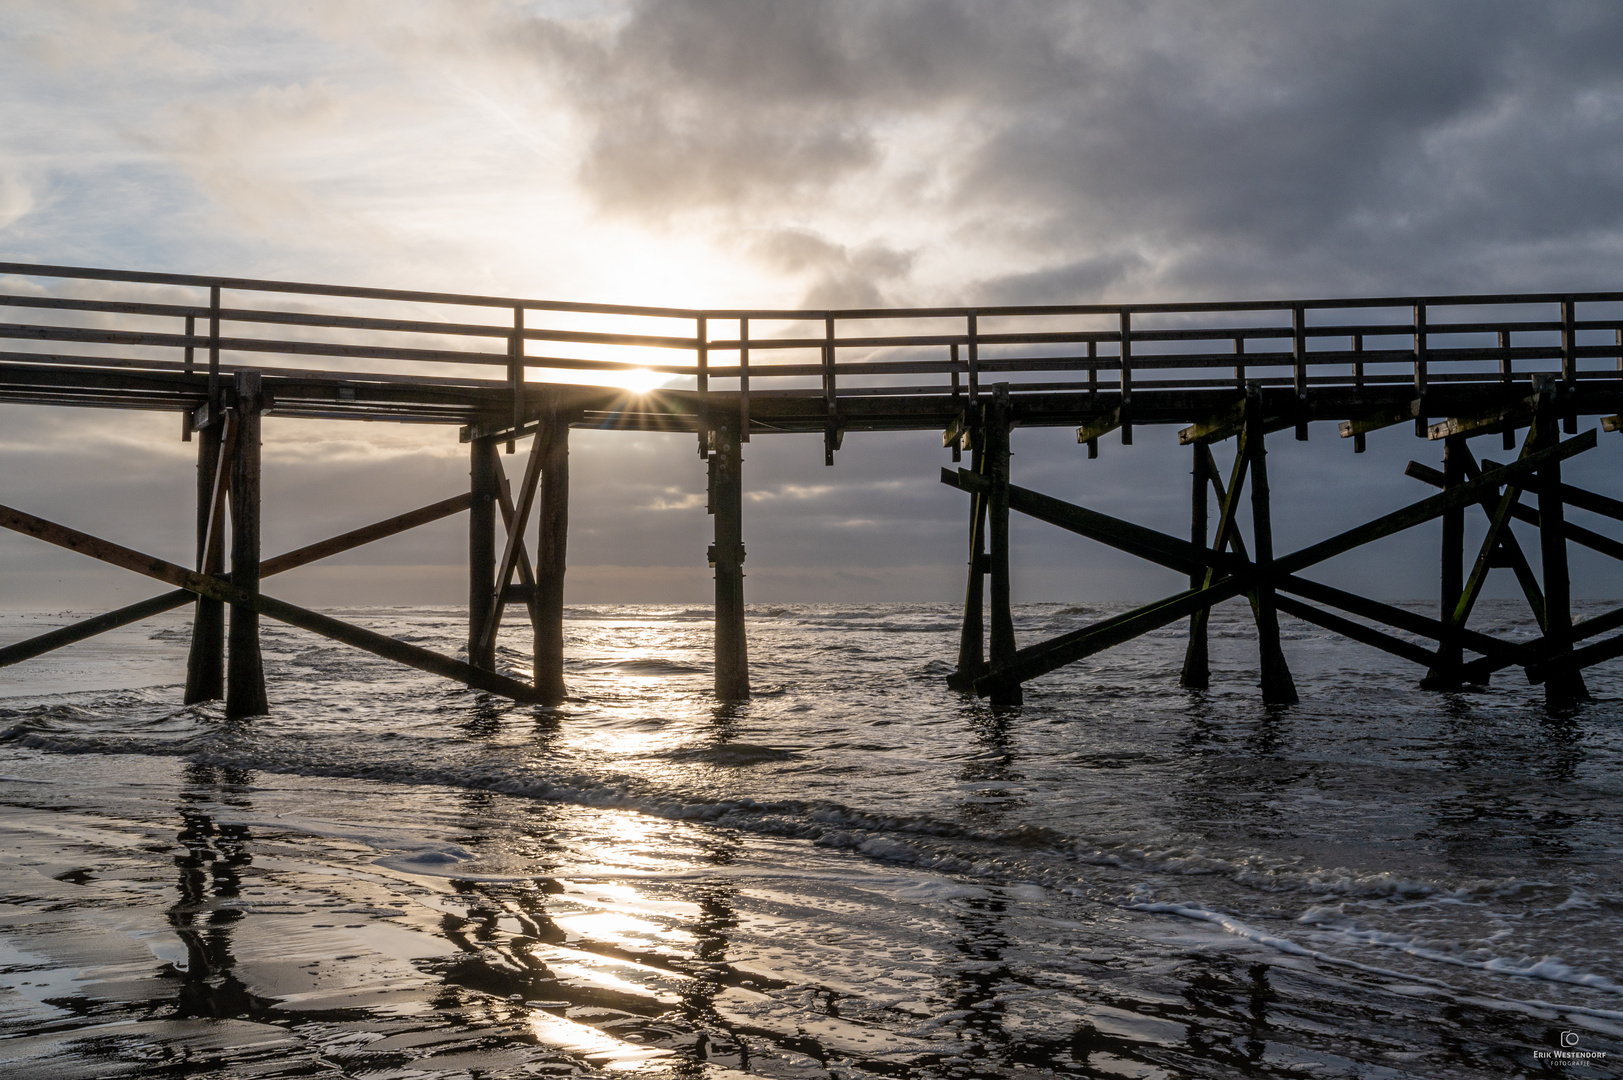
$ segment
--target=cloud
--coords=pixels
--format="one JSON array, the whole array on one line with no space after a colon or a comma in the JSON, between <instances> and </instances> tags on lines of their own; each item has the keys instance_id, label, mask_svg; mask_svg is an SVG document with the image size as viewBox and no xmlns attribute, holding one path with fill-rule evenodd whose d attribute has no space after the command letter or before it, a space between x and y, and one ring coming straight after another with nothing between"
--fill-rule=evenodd
<instances>
[{"instance_id":1,"label":"cloud","mask_svg":"<svg viewBox=\"0 0 1623 1080\"><path fill-rule=\"evenodd\" d=\"M0 222L10 258L615 302L822 307L1221 298L1610 287L1623 249L1623 8L1608 2L1232 0L1220 5L1152 0L794 0L477 0L219 4L13 3L0 42L0 85L13 105L0 132ZM840 570L861 569L873 589L926 590L937 577L883 569L937 566L961 587L964 499L934 481L943 456L934 434L851 434L830 472L817 439L757 438L745 451L750 584L814 600ZM705 589L704 471L690 437L576 433L571 548L582 565L672 567L649 578ZM185 556L192 483L172 416L141 423L71 411L33 419L8 408L7 455L52 456L56 472L14 471L15 499L67 514L86 491L137 539ZM267 488L319 534L401 511L406 491L455 491L466 471L453 434L373 425L324 434L268 423ZM1017 433L1020 482L1182 534L1185 499L1167 494L1188 463L1163 428L1085 465L1067 431ZM1418 449L1396 432L1353 466L1344 443L1323 437L1279 455L1280 532L1329 526L1286 518L1290 497L1333 475L1349 495L1334 508L1350 523L1408 497L1401 466ZM1147 594L1163 579L1097 570L1126 562L1029 522L1014 528L1032 595ZM405 565L452 565L460 539L449 525L435 542L380 555ZM1432 552L1390 572L1405 591L1431 586Z\"/></svg>"},{"instance_id":2,"label":"cloud","mask_svg":"<svg viewBox=\"0 0 1623 1080\"><path fill-rule=\"evenodd\" d=\"M602 212L657 222L696 214L819 236L835 247L908 252L906 267L854 266L811 288L816 295L858 301L909 290L899 280L916 274L941 292L968 297L980 282L1001 298L1089 298L1130 285L1153 292L1297 286L1309 275L1320 293L1385 281L1387 289L1468 286L1495 254L1557 235L1593 251L1585 271L1613 253L1620 235L1621 71L1608 61L1623 43L1623 10L1597 2L1542 8L1498 2L1322 4L1264 0L1196 7L1180 3L925 2L642 0L612 22L525 19L508 52L556 84L588 132L577 175ZM776 266L775 245L755 243L749 252Z\"/></svg>"},{"instance_id":3,"label":"cloud","mask_svg":"<svg viewBox=\"0 0 1623 1080\"><path fill-rule=\"evenodd\" d=\"M36 198L31 186L13 172L0 173L0 230L4 229L23 217L35 208Z\"/></svg>"},{"instance_id":4,"label":"cloud","mask_svg":"<svg viewBox=\"0 0 1623 1080\"><path fill-rule=\"evenodd\" d=\"M904 289L915 258L912 253L900 251L880 242L871 242L855 248L834 242L803 229L779 229L759 236L744 249L770 269L808 281L801 304L812 309L865 308L906 304L906 297L890 290L898 286Z\"/></svg>"}]
</instances>

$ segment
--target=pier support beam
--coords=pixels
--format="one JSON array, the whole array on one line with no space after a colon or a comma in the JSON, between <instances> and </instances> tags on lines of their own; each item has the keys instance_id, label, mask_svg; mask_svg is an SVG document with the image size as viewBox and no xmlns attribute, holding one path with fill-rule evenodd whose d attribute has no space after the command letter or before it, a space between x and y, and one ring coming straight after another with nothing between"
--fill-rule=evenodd
<instances>
[{"instance_id":1,"label":"pier support beam","mask_svg":"<svg viewBox=\"0 0 1623 1080\"><path fill-rule=\"evenodd\" d=\"M715 570L715 692L720 701L746 701L750 695L745 628L743 570L741 452L739 426L735 417L727 417L712 427L712 451L709 460L709 506L714 518L714 539L709 558Z\"/></svg>"},{"instance_id":2,"label":"pier support beam","mask_svg":"<svg viewBox=\"0 0 1623 1080\"><path fill-rule=\"evenodd\" d=\"M1255 562L1259 580L1254 602L1260 652L1262 697L1266 704L1295 704L1299 698L1280 643L1275 591L1271 579L1274 559L1269 484L1266 465L1266 448L1259 400L1253 396L1247 408L1247 450L1251 457L1251 485Z\"/></svg>"},{"instance_id":3,"label":"pier support beam","mask_svg":"<svg viewBox=\"0 0 1623 1080\"><path fill-rule=\"evenodd\" d=\"M539 517L539 532L535 571L535 603L532 610L535 686L542 704L564 703L567 696L563 675L564 636L563 631L564 595L569 499L568 446L569 426L566 418L554 413L536 437L547 441L543 449Z\"/></svg>"},{"instance_id":4,"label":"pier support beam","mask_svg":"<svg viewBox=\"0 0 1623 1080\"><path fill-rule=\"evenodd\" d=\"M183 702L188 705L224 697L224 669L225 619L223 605L219 600L199 595L196 599ZM200 573L215 575L223 572L223 545L217 536L210 545L216 519L216 492L221 486L218 481L224 424L216 402L209 407L214 414L213 422L196 432L198 445L196 496L196 567Z\"/></svg>"},{"instance_id":5,"label":"pier support beam","mask_svg":"<svg viewBox=\"0 0 1623 1080\"><path fill-rule=\"evenodd\" d=\"M1209 510L1208 488L1211 484L1210 453L1205 445L1197 442L1192 447L1191 542L1197 549L1206 550ZM1188 643L1180 680L1182 686L1193 689L1206 689L1210 681L1208 638L1208 623L1209 609L1203 609L1190 617ZM1190 570L1190 589L1203 588L1209 574L1204 566Z\"/></svg>"},{"instance_id":6,"label":"pier support beam","mask_svg":"<svg viewBox=\"0 0 1623 1080\"><path fill-rule=\"evenodd\" d=\"M494 638L487 642L481 640L496 601L494 592L495 562L495 518L498 498L499 466L497 442L490 438L476 438L470 441L469 578L468 661L473 666L487 670L495 670Z\"/></svg>"},{"instance_id":7,"label":"pier support beam","mask_svg":"<svg viewBox=\"0 0 1623 1080\"><path fill-rule=\"evenodd\" d=\"M1016 650L1012 619L1009 542L1010 433L1011 421L1007 387L999 385L987 410L983 431L986 457L986 473L992 482L987 511L989 545L988 568L990 580L990 663L995 669L1013 662ZM1023 703L1023 689L1016 680L1000 683L990 696L993 709L1017 707Z\"/></svg>"},{"instance_id":8,"label":"pier support beam","mask_svg":"<svg viewBox=\"0 0 1623 1080\"><path fill-rule=\"evenodd\" d=\"M1559 659L1571 653L1574 641L1570 597L1570 586L1560 458L1553 458L1538 469L1538 505L1546 623L1544 636L1546 657ZM1546 704L1553 708L1563 708L1591 698L1579 668L1558 666L1552 669L1545 680ZM1534 450L1554 446L1559 440L1551 393L1540 394L1540 404L1535 422L1537 437Z\"/></svg>"},{"instance_id":9,"label":"pier support beam","mask_svg":"<svg viewBox=\"0 0 1623 1080\"><path fill-rule=\"evenodd\" d=\"M260 455L262 390L259 372L240 372L236 374L237 428L231 475L232 550L231 555L232 586L257 597L260 578ZM233 602L230 612L226 705L226 716L234 718L265 714L268 709L259 634L259 612L254 605Z\"/></svg>"},{"instance_id":10,"label":"pier support beam","mask_svg":"<svg viewBox=\"0 0 1623 1080\"><path fill-rule=\"evenodd\" d=\"M1464 588L1463 566L1465 505L1449 508L1442 516L1440 587L1440 617L1445 627L1445 636L1439 641L1436 662L1421 683L1423 689L1456 691L1462 686L1463 670L1462 645L1454 628L1456 613ZM1456 435L1445 438L1443 458L1445 490L1465 482L1466 436Z\"/></svg>"},{"instance_id":11,"label":"pier support beam","mask_svg":"<svg viewBox=\"0 0 1623 1080\"><path fill-rule=\"evenodd\" d=\"M977 491L970 497L970 551L962 628L956 670L948 680L949 688L965 692L972 691L974 682L985 670L985 653L983 608L987 565L986 536L988 501L984 494ZM985 478L987 461L983 439L978 430L972 447L971 473Z\"/></svg>"}]
</instances>

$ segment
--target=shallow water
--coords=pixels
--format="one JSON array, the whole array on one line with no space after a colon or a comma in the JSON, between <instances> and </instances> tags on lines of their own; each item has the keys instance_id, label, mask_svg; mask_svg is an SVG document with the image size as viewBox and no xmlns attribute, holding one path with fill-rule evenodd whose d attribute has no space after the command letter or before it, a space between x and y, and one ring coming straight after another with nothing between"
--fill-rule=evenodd
<instances>
[{"instance_id":1,"label":"shallow water","mask_svg":"<svg viewBox=\"0 0 1623 1080\"><path fill-rule=\"evenodd\" d=\"M1421 694L1411 667L1292 621L1284 641L1304 702L1282 710L1260 704L1248 609L1230 604L1213 619L1213 690L1177 689L1183 630L1173 627L1029 685L1023 710L1000 717L943 686L957 636L954 611L944 604L751 608L752 702L718 708L708 694L709 611L626 606L569 611L570 705L557 711L515 707L274 624L265 630L273 714L244 723L178 704L187 632L179 615L5 670L0 715L0 1074L34 1076L183 1075L529 1076L628 1070L640 1076L1378 1076L1609 1075L1623 1051L1623 704L1623 664L1590 671L1594 704L1554 717L1519 676L1467 695ZM454 609L371 609L346 617L450 653L465 631ZM1116 609L1031 604L1016 613L1023 642L1073 628ZM1483 628L1532 636L1514 607L1483 605ZM28 637L65 616L0 619L0 642ZM1549 1066L1564 1031L1571 1051L1611 1055ZM523 671L522 638L512 634L502 659Z\"/></svg>"}]
</instances>

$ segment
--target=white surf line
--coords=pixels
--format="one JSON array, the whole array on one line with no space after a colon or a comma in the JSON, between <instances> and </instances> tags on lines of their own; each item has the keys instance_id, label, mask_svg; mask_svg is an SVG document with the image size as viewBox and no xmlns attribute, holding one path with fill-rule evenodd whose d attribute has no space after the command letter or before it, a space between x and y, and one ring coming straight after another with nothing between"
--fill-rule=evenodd
<instances>
[{"instance_id":1,"label":"white surf line","mask_svg":"<svg viewBox=\"0 0 1623 1080\"><path fill-rule=\"evenodd\" d=\"M1154 913L1171 914L1216 925L1229 933L1290 955L1313 959L1322 963L1380 975L1406 983L1423 985L1443 990L1463 1002L1493 1003L1511 1010L1530 1013L1536 1009L1559 1014L1578 1015L1623 1022L1623 1011L1553 1003L1538 999L1521 999L1465 991L1442 980L1385 968L1335 956L1300 945L1288 939L1268 934L1235 918L1205 909L1170 903L1135 903L1123 905L1126 909ZM1465 967L1528 978L1547 979L1541 975L1455 960L1439 954L1436 958ZM1620 993L1623 989L1609 983L1600 988L1580 982L1571 984Z\"/></svg>"}]
</instances>

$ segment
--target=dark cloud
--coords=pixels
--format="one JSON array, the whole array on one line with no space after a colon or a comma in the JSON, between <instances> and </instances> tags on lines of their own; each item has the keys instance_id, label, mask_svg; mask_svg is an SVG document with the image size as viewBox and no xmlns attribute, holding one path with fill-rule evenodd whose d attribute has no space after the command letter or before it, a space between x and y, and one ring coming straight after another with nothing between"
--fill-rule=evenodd
<instances>
[{"instance_id":1,"label":"dark cloud","mask_svg":"<svg viewBox=\"0 0 1623 1080\"><path fill-rule=\"evenodd\" d=\"M984 280L994 298L1093 299L1129 284L1154 291L1255 289L1317 292L1482 287L1521 279L1521 287L1587 282L1618 248L1623 189L1623 8L1600 2L1548 6L1474 0L1420 5L1392 2L1068 3L644 0L611 29L592 32L536 20L520 39L561 84L592 130L580 180L604 210L647 218L706 212L787 222L835 194L866 191L899 214L933 212L939 246L1000 235L1039 266ZM1576 244L1584 257L1564 266L1513 257L1529 245ZM872 236L885 223L853 219L847 233ZM896 286L872 266L870 296ZM829 295L865 295L850 274Z\"/></svg>"},{"instance_id":2,"label":"dark cloud","mask_svg":"<svg viewBox=\"0 0 1623 1080\"><path fill-rule=\"evenodd\" d=\"M914 255L874 241L853 249L800 229L779 229L756 238L745 250L780 273L811 280L804 294L804 305L813 308L865 308L905 304L906 299L886 290L889 286L903 281L913 265Z\"/></svg>"}]
</instances>

